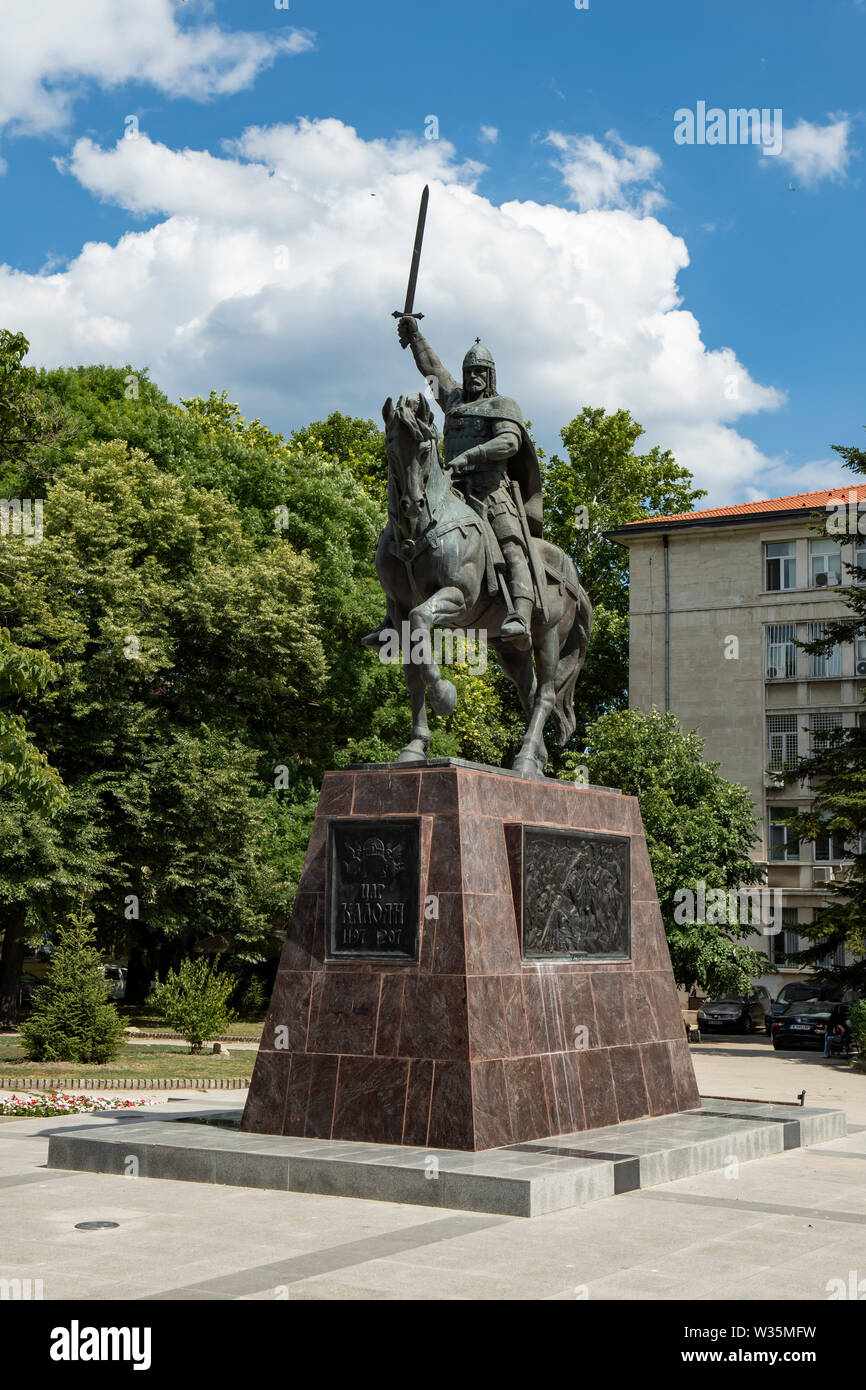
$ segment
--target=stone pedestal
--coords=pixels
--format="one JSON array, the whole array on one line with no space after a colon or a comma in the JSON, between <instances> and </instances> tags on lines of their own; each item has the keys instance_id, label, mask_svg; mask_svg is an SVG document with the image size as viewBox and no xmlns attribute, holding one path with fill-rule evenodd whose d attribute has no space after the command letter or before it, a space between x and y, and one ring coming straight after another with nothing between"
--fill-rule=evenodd
<instances>
[{"instance_id":1,"label":"stone pedestal","mask_svg":"<svg viewBox=\"0 0 866 1390\"><path fill-rule=\"evenodd\" d=\"M527 781L502 771L444 759L414 768L366 768L326 774L241 1128L250 1132L452 1149L481 1150L696 1108L699 1101L637 801L616 793L545 780Z\"/></svg>"}]
</instances>

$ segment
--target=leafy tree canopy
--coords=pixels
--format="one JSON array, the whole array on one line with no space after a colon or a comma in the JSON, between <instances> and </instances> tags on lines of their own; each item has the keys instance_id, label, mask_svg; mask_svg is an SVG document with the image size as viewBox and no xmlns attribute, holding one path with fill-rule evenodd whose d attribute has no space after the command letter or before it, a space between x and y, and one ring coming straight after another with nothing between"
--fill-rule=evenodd
<instances>
[{"instance_id":1,"label":"leafy tree canopy","mask_svg":"<svg viewBox=\"0 0 866 1390\"><path fill-rule=\"evenodd\" d=\"M743 988L766 966L766 957L741 943L755 928L739 922L739 913L726 910L724 923L675 921L678 890L717 889L731 890L761 882L764 871L748 856L755 839L755 820L748 790L719 776L719 764L703 761L703 740L698 731L684 732L673 714L653 709L646 713L636 709L610 712L593 722L587 733L587 760L592 783L616 788L638 799L677 984L687 989L697 985L712 993Z\"/></svg>"},{"instance_id":2,"label":"leafy tree canopy","mask_svg":"<svg viewBox=\"0 0 866 1390\"><path fill-rule=\"evenodd\" d=\"M577 686L578 740L588 724L606 709L624 707L628 697L628 549L605 538L604 532L640 519L689 511L706 492L692 487L692 474L677 464L671 452L656 446L641 456L634 448L644 430L625 409L610 413L601 408L586 407L560 432L567 457L552 456L543 467L545 535L572 557L595 610L588 656Z\"/></svg>"}]
</instances>

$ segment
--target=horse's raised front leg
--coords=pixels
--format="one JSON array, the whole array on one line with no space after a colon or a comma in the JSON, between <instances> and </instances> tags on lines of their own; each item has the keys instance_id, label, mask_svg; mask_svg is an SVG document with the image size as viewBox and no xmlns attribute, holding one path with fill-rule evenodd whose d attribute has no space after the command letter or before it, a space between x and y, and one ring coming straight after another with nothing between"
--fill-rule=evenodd
<instances>
[{"instance_id":1,"label":"horse's raised front leg","mask_svg":"<svg viewBox=\"0 0 866 1390\"><path fill-rule=\"evenodd\" d=\"M559 643L557 627L553 625L544 632L540 643L535 649L535 661L537 680L532 713L521 748L513 764L514 772L523 777L536 777L543 774L547 759L547 751L543 736L546 723L554 707L556 693L555 680L559 654Z\"/></svg>"},{"instance_id":2,"label":"horse's raised front leg","mask_svg":"<svg viewBox=\"0 0 866 1390\"><path fill-rule=\"evenodd\" d=\"M440 669L432 657L431 629L438 625L453 625L454 620L467 613L466 598L462 590L454 585L439 590L423 603L412 609L409 615L410 631L410 656L420 673L434 711L442 716L452 713L456 705L457 693L454 684L450 681L442 678Z\"/></svg>"}]
</instances>

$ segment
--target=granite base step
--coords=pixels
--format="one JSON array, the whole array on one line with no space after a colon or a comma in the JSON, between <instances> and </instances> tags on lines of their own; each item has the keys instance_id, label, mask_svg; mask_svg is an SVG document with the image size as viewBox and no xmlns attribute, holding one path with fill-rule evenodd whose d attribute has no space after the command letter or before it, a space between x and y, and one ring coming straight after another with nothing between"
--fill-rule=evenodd
<instances>
[{"instance_id":1,"label":"granite base step","mask_svg":"<svg viewBox=\"0 0 866 1390\"><path fill-rule=\"evenodd\" d=\"M718 1169L735 1161L749 1161L846 1136L847 1125L844 1111L735 1101L704 1100L699 1109L474 1153L445 1150L240 1133L238 1111L214 1111L170 1121L111 1113L92 1127L65 1128L50 1135L48 1167L129 1176L131 1158L136 1158L139 1177L199 1182L395 1202L451 1209L533 1217Z\"/></svg>"}]
</instances>

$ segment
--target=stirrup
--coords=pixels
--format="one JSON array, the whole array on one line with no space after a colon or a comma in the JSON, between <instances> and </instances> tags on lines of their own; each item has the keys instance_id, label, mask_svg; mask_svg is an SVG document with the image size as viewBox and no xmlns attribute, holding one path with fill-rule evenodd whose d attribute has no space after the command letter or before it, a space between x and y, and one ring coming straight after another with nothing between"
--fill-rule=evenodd
<instances>
[{"instance_id":1,"label":"stirrup","mask_svg":"<svg viewBox=\"0 0 866 1390\"><path fill-rule=\"evenodd\" d=\"M500 640L516 646L518 650L529 650L531 646L531 633L529 623L520 615L515 612L507 617L503 622L500 628ZM509 627L516 628L512 631L508 631ZM514 626L519 624L519 630Z\"/></svg>"}]
</instances>

